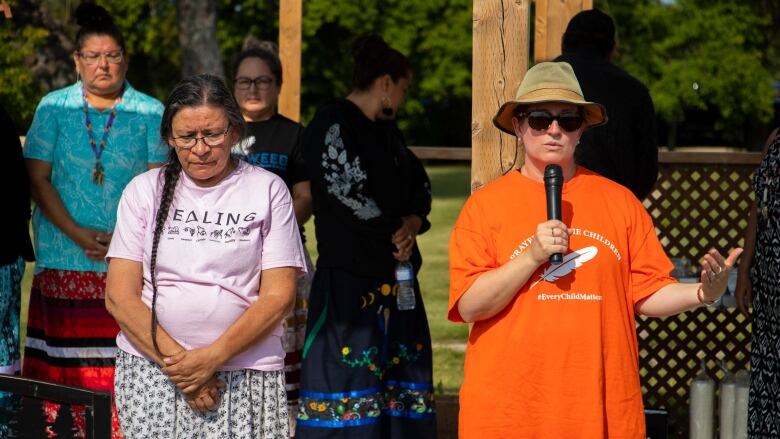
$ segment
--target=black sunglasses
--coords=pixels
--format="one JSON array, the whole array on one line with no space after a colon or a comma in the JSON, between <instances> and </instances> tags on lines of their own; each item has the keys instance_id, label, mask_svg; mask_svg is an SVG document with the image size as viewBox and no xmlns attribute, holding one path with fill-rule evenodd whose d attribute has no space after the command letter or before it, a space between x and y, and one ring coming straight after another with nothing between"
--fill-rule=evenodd
<instances>
[{"instance_id":1,"label":"black sunglasses","mask_svg":"<svg viewBox=\"0 0 780 439\"><path fill-rule=\"evenodd\" d=\"M527 117L529 126L536 130L547 130L554 120L558 122L558 124L564 131L571 132L578 130L582 125L584 121L583 117L578 113L565 112L558 115L553 115L547 111L536 111L526 112L518 114L519 118Z\"/></svg>"}]
</instances>

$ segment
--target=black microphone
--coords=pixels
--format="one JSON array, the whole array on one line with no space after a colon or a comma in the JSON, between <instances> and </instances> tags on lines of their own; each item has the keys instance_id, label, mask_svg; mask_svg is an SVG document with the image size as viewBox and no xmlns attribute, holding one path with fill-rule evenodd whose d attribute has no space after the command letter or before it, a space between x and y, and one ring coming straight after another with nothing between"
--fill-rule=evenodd
<instances>
[{"instance_id":1,"label":"black microphone","mask_svg":"<svg viewBox=\"0 0 780 439\"><path fill-rule=\"evenodd\" d=\"M544 173L544 182L546 195L547 213L548 221L553 219L562 220L561 207L561 196L563 180L562 168L556 164L551 164L546 166ZM549 259L551 264L557 265L562 263L562 253L556 253L551 255Z\"/></svg>"}]
</instances>

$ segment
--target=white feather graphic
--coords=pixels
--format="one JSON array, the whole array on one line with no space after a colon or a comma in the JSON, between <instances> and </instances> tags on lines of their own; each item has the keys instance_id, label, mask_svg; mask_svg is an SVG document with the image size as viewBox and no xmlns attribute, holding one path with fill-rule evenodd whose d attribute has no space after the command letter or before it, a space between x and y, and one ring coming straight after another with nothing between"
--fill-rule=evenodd
<instances>
[{"instance_id":1,"label":"white feather graphic","mask_svg":"<svg viewBox=\"0 0 780 439\"><path fill-rule=\"evenodd\" d=\"M561 264L557 265L550 265L540 276L540 281L544 280L551 283L568 274L575 269L581 266L586 262L592 259L597 255L598 251L597 247L591 246L570 253L564 256Z\"/></svg>"}]
</instances>

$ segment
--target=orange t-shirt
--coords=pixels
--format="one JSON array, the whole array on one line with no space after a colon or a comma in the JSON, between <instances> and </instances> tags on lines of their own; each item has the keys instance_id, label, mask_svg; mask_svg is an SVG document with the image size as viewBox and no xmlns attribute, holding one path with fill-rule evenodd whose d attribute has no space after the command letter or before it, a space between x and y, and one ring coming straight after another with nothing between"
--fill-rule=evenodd
<instances>
[{"instance_id":1,"label":"orange t-shirt","mask_svg":"<svg viewBox=\"0 0 780 439\"><path fill-rule=\"evenodd\" d=\"M574 230L563 263L556 268L544 262L501 312L490 318L473 324L466 353L464 382L460 392L459 436L463 438L644 438L645 428L638 368L638 357L634 310L635 304L675 280L669 276L672 266L656 236L651 218L628 189L580 167L574 177L562 187L562 221ZM456 305L461 296L481 274L499 267L528 249L538 224L547 221L544 185L513 171L474 193L466 203L456 223L450 241L450 293L448 319L463 322Z\"/></svg>"}]
</instances>

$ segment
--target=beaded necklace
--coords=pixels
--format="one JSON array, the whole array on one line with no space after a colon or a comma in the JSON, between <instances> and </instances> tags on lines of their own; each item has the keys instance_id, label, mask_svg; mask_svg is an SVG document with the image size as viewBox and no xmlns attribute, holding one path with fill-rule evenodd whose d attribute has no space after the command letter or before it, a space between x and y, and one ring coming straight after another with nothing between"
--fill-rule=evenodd
<instances>
[{"instance_id":1,"label":"beaded necklace","mask_svg":"<svg viewBox=\"0 0 780 439\"><path fill-rule=\"evenodd\" d=\"M104 181L104 169L100 161L102 153L105 148L107 138L117 114L117 105L121 100L123 95L124 89L121 90L112 108L99 145L97 145L92 129L92 123L89 114L88 96L86 90L82 87L82 92L84 104L83 110L85 115L85 122L87 133L89 137L90 145L95 156L96 161L92 173L92 179L93 183L100 186Z\"/></svg>"}]
</instances>

